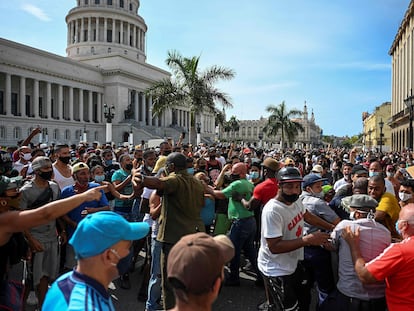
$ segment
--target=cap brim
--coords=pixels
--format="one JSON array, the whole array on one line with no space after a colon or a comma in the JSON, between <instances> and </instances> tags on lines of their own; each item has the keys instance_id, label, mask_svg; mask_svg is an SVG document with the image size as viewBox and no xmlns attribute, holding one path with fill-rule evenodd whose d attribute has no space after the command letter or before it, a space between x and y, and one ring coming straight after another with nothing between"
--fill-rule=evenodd
<instances>
[{"instance_id":1,"label":"cap brim","mask_svg":"<svg viewBox=\"0 0 414 311\"><path fill-rule=\"evenodd\" d=\"M303 182L303 179L291 179L287 180L283 180L279 181L279 184L284 183L300 182Z\"/></svg>"},{"instance_id":2,"label":"cap brim","mask_svg":"<svg viewBox=\"0 0 414 311\"><path fill-rule=\"evenodd\" d=\"M149 230L149 226L147 223L143 222L133 222L129 223L130 227L130 231L129 232L125 232L124 240L132 241L134 240L138 240L144 237L148 234Z\"/></svg>"}]
</instances>

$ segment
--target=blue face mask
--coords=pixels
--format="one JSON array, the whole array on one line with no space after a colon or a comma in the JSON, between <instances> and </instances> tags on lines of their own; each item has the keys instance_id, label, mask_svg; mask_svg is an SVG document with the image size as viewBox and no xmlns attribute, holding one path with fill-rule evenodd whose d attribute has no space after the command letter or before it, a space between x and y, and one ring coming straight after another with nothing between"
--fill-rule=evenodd
<instances>
[{"instance_id":1,"label":"blue face mask","mask_svg":"<svg viewBox=\"0 0 414 311\"><path fill-rule=\"evenodd\" d=\"M187 173L191 175L194 175L194 168L192 167L188 168L187 169Z\"/></svg>"},{"instance_id":2,"label":"blue face mask","mask_svg":"<svg viewBox=\"0 0 414 311\"><path fill-rule=\"evenodd\" d=\"M379 172L371 172L370 170L369 175L369 177L378 176L379 174Z\"/></svg>"},{"instance_id":3,"label":"blue face mask","mask_svg":"<svg viewBox=\"0 0 414 311\"><path fill-rule=\"evenodd\" d=\"M112 165L113 160L105 160L105 165L108 166Z\"/></svg>"},{"instance_id":4,"label":"blue face mask","mask_svg":"<svg viewBox=\"0 0 414 311\"><path fill-rule=\"evenodd\" d=\"M397 220L395 224L395 228L398 234L401 236L402 234L399 228L399 220Z\"/></svg>"},{"instance_id":5,"label":"blue face mask","mask_svg":"<svg viewBox=\"0 0 414 311\"><path fill-rule=\"evenodd\" d=\"M104 181L105 179L105 175L96 175L95 178L94 178L97 183L100 183Z\"/></svg>"},{"instance_id":6,"label":"blue face mask","mask_svg":"<svg viewBox=\"0 0 414 311\"><path fill-rule=\"evenodd\" d=\"M254 171L252 173L251 171L250 177L251 179L255 179L259 178L260 174L258 173L260 172Z\"/></svg>"}]
</instances>

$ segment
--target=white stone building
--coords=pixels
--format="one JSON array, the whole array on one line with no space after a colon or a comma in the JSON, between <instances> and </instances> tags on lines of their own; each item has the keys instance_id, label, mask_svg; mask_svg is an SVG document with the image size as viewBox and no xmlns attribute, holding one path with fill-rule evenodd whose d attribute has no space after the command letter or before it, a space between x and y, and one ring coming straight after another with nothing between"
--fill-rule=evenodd
<instances>
[{"instance_id":1,"label":"white stone building","mask_svg":"<svg viewBox=\"0 0 414 311\"><path fill-rule=\"evenodd\" d=\"M114 117L112 121L112 142L127 142L130 131L134 134L133 145L152 138L161 138L167 136L177 139L181 131L188 131L189 112L187 107L175 107L159 117L152 117L152 98L143 93L155 81L169 77L169 73L146 62L146 38L147 26L144 20L138 13L140 0L77 0L74 8L69 11L66 17L67 29L67 57L63 57L4 39L0 37L0 145L11 145L22 139L26 138L33 128L40 125L43 130L41 135L34 138L32 142L63 143L77 143L85 137L88 142L97 141L104 144L106 137L106 126L107 120L104 115L104 106L113 107ZM206 114L201 117L201 131L204 137L214 137L214 116Z\"/></svg>"}]
</instances>

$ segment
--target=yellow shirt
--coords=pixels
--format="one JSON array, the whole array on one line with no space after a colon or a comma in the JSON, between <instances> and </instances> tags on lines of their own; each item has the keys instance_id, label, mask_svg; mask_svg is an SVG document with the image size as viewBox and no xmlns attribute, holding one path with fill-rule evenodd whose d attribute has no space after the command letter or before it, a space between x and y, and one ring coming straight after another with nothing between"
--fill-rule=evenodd
<instances>
[{"instance_id":1,"label":"yellow shirt","mask_svg":"<svg viewBox=\"0 0 414 311\"><path fill-rule=\"evenodd\" d=\"M388 214L391 218L391 219L394 223L398 220L400 209L400 207L397 200L395 196L390 193L386 192L382 195L379 204L376 209L377 210L382 211Z\"/></svg>"}]
</instances>

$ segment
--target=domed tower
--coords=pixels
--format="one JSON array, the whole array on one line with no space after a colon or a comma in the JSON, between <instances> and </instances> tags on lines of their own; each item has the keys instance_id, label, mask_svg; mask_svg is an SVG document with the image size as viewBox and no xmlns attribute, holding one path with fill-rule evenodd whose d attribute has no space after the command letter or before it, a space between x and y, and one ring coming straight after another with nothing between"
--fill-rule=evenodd
<instances>
[{"instance_id":1,"label":"domed tower","mask_svg":"<svg viewBox=\"0 0 414 311\"><path fill-rule=\"evenodd\" d=\"M306 101L304 102L303 117L304 120L308 120L308 113Z\"/></svg>"},{"instance_id":2,"label":"domed tower","mask_svg":"<svg viewBox=\"0 0 414 311\"><path fill-rule=\"evenodd\" d=\"M76 0L77 6L69 11L66 17L66 21L68 29L67 38L67 46L66 51L69 58L100 66L104 68L107 63L109 67L111 62L97 62L97 60L102 58L111 59L111 56L121 56L137 62L143 63L146 59L145 47L147 26L143 18L137 14L140 4L140 0Z\"/></svg>"}]
</instances>

